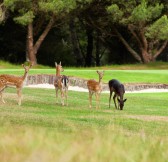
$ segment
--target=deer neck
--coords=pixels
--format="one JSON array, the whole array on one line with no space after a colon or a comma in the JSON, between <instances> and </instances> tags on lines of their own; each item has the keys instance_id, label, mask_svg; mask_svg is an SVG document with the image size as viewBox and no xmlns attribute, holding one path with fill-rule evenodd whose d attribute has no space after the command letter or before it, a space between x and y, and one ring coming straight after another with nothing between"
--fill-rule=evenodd
<instances>
[{"instance_id":1,"label":"deer neck","mask_svg":"<svg viewBox=\"0 0 168 162\"><path fill-rule=\"evenodd\" d=\"M102 80L103 79L99 78L99 85L102 85Z\"/></svg>"},{"instance_id":2,"label":"deer neck","mask_svg":"<svg viewBox=\"0 0 168 162\"><path fill-rule=\"evenodd\" d=\"M27 77L29 75L27 74L29 73L25 72L22 78L23 78L24 81Z\"/></svg>"},{"instance_id":3,"label":"deer neck","mask_svg":"<svg viewBox=\"0 0 168 162\"><path fill-rule=\"evenodd\" d=\"M27 82L28 71L27 73L26 71L22 77L21 77L23 85L24 84L28 83Z\"/></svg>"},{"instance_id":4,"label":"deer neck","mask_svg":"<svg viewBox=\"0 0 168 162\"><path fill-rule=\"evenodd\" d=\"M61 74L60 75L60 70L58 69L56 69L56 76L60 76Z\"/></svg>"},{"instance_id":5,"label":"deer neck","mask_svg":"<svg viewBox=\"0 0 168 162\"><path fill-rule=\"evenodd\" d=\"M120 90L119 92L120 100L123 101L123 94Z\"/></svg>"},{"instance_id":6,"label":"deer neck","mask_svg":"<svg viewBox=\"0 0 168 162\"><path fill-rule=\"evenodd\" d=\"M60 72L56 72L56 76L60 76Z\"/></svg>"}]
</instances>

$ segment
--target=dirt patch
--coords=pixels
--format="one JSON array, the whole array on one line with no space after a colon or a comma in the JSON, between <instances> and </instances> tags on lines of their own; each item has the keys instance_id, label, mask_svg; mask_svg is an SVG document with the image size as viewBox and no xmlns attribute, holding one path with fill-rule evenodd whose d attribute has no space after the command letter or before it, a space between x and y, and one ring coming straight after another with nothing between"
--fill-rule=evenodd
<instances>
[{"instance_id":1,"label":"dirt patch","mask_svg":"<svg viewBox=\"0 0 168 162\"><path fill-rule=\"evenodd\" d=\"M163 121L166 122L164 121L168 122L168 117L166 116L156 116L142 115L128 115L124 116L124 117L132 119L135 119L147 121Z\"/></svg>"}]
</instances>

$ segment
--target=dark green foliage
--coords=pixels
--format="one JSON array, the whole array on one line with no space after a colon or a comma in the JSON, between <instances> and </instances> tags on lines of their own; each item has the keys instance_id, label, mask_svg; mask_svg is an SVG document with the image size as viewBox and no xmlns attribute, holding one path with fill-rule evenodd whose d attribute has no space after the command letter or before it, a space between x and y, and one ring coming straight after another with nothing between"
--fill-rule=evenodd
<instances>
[{"instance_id":1,"label":"dark green foliage","mask_svg":"<svg viewBox=\"0 0 168 162\"><path fill-rule=\"evenodd\" d=\"M115 0L107 0L103 1L87 0L78 1L70 0L66 1L62 0L56 1L42 1L26 0L22 1L18 0L5 0L5 4L10 11L8 11L8 15L6 20L3 25L0 26L0 59L7 60L11 62L18 63L24 62L26 59L26 51L27 23L34 21L34 26L35 26L41 23L41 17L43 20L43 24L39 30L35 29L34 38L34 42L37 40L45 26L51 17L52 13L56 14L56 22L53 29L51 30L41 46L37 54L37 62L41 64L53 66L54 60L60 60L67 66L98 66L106 64L112 64L135 63L137 62L131 53L117 36L114 29L117 29L129 45L137 54L141 56L141 49L138 45L136 40L129 30L133 31L138 35L142 31L147 40L149 47L148 47L151 58L157 53L157 47L161 47L163 45L163 41L167 39L168 28L167 27L167 8L168 4L167 1L163 1L157 0L153 1L149 0L137 1L133 0L127 1L123 0L119 1ZM165 48L157 59L167 61L168 59ZM70 20L73 20L74 24L73 29L70 31ZM72 39L72 32L75 36L75 39ZM18 23L23 25L19 27ZM152 61L156 61L154 57Z\"/></svg>"}]
</instances>

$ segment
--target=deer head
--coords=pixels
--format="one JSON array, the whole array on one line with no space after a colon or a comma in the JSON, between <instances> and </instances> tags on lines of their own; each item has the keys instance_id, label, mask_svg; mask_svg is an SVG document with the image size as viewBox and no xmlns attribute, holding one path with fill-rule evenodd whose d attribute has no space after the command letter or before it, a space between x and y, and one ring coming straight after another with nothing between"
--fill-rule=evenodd
<instances>
[{"instance_id":1,"label":"deer head","mask_svg":"<svg viewBox=\"0 0 168 162\"><path fill-rule=\"evenodd\" d=\"M32 67L32 64L31 64L28 66L27 66L23 64L22 63L23 68L24 68L26 73L28 73L30 68Z\"/></svg>"},{"instance_id":2,"label":"deer head","mask_svg":"<svg viewBox=\"0 0 168 162\"><path fill-rule=\"evenodd\" d=\"M60 75L60 72L63 72L64 70L61 65L61 61L58 65L57 62L55 62L55 64L57 75Z\"/></svg>"},{"instance_id":3,"label":"deer head","mask_svg":"<svg viewBox=\"0 0 168 162\"><path fill-rule=\"evenodd\" d=\"M125 103L127 99L122 100L122 99L117 98L119 104L120 110L123 110L124 105L124 101Z\"/></svg>"},{"instance_id":4,"label":"deer head","mask_svg":"<svg viewBox=\"0 0 168 162\"><path fill-rule=\"evenodd\" d=\"M101 72L97 70L97 72L99 76L99 83L101 81L104 75L104 71Z\"/></svg>"}]
</instances>

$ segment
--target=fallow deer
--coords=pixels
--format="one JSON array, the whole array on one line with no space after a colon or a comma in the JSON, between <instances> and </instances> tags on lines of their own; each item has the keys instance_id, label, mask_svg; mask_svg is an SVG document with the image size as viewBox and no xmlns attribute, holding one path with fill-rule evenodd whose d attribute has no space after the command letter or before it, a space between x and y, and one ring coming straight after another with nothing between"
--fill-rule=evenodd
<instances>
[{"instance_id":1,"label":"fallow deer","mask_svg":"<svg viewBox=\"0 0 168 162\"><path fill-rule=\"evenodd\" d=\"M98 82L94 80L88 80L87 85L89 92L89 106L91 109L92 105L92 97L93 93L95 93L96 99L96 109L100 108L99 107L100 101L100 96L102 89L102 79L104 75L104 70L103 72L97 71L97 72L99 76L99 80Z\"/></svg>"},{"instance_id":2,"label":"fallow deer","mask_svg":"<svg viewBox=\"0 0 168 162\"><path fill-rule=\"evenodd\" d=\"M64 70L61 65L61 61L58 65L55 61L56 73L56 77L54 81L54 84L56 92L56 99L58 99L58 90L60 90L61 94L61 104L64 105L64 101L66 98L66 105L68 105L67 100L68 94L69 78L67 76L59 74L64 71Z\"/></svg>"},{"instance_id":3,"label":"fallow deer","mask_svg":"<svg viewBox=\"0 0 168 162\"><path fill-rule=\"evenodd\" d=\"M5 102L3 98L3 90L8 87L15 87L17 89L18 101L18 105L21 105L22 90L24 81L25 81L28 75L29 69L31 68L32 64L28 66L25 66L23 63L22 65L25 70L25 72L23 76L8 75L6 74L0 75L0 92L1 100L4 104Z\"/></svg>"},{"instance_id":4,"label":"fallow deer","mask_svg":"<svg viewBox=\"0 0 168 162\"><path fill-rule=\"evenodd\" d=\"M108 84L109 84L110 93L109 102L109 109L110 107L111 98L113 91L114 93L113 99L115 106L115 108L118 109L123 110L124 104L124 102L128 99L123 99L125 91L124 85L119 82L119 81L115 79L111 79L113 80L110 80ZM118 108L116 102L116 98L117 96L118 104Z\"/></svg>"}]
</instances>

